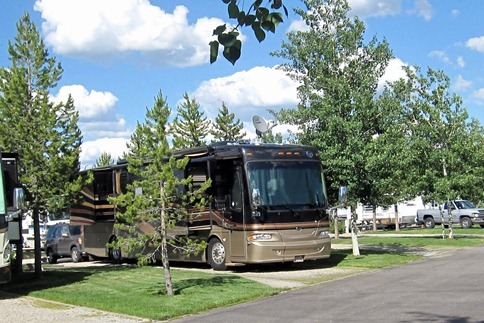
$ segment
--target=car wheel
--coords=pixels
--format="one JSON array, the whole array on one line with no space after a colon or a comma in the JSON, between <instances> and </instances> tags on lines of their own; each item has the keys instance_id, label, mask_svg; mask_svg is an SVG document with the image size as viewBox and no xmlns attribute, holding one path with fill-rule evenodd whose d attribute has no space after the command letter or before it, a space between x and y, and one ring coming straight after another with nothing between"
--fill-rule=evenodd
<instances>
[{"instance_id":1,"label":"car wheel","mask_svg":"<svg viewBox=\"0 0 484 323\"><path fill-rule=\"evenodd\" d=\"M467 228L465 229L471 228L473 224L470 218L468 217L463 217L461 220L461 224L462 228Z\"/></svg>"},{"instance_id":2,"label":"car wheel","mask_svg":"<svg viewBox=\"0 0 484 323\"><path fill-rule=\"evenodd\" d=\"M121 249L119 248L115 248L111 247L108 252L109 256L109 258L113 263L120 264L122 261L122 256ZM112 243L118 240L116 238L115 236L110 242L111 243Z\"/></svg>"},{"instance_id":3,"label":"car wheel","mask_svg":"<svg viewBox=\"0 0 484 323\"><path fill-rule=\"evenodd\" d=\"M73 262L78 262L82 261L82 256L78 248L74 246L71 250L71 257Z\"/></svg>"},{"instance_id":4,"label":"car wheel","mask_svg":"<svg viewBox=\"0 0 484 323\"><path fill-rule=\"evenodd\" d=\"M226 269L227 267L225 263L226 259L226 253L225 248L221 241L217 238L213 238L209 243L207 253L208 263L214 270L221 271Z\"/></svg>"},{"instance_id":5,"label":"car wheel","mask_svg":"<svg viewBox=\"0 0 484 323\"><path fill-rule=\"evenodd\" d=\"M48 250L46 253L47 255L47 259L50 265L51 264L56 264L57 262L58 257L56 256L52 250Z\"/></svg>"},{"instance_id":6,"label":"car wheel","mask_svg":"<svg viewBox=\"0 0 484 323\"><path fill-rule=\"evenodd\" d=\"M433 218L431 217L427 217L429 218L425 218L424 222L425 228L430 229L434 228L435 226L435 222Z\"/></svg>"}]
</instances>

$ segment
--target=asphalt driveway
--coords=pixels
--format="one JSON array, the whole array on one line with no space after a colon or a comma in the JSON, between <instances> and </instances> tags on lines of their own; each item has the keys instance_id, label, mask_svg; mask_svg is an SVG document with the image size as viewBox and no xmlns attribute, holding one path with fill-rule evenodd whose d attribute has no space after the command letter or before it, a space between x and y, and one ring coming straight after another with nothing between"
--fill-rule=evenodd
<instances>
[{"instance_id":1,"label":"asphalt driveway","mask_svg":"<svg viewBox=\"0 0 484 323\"><path fill-rule=\"evenodd\" d=\"M300 289L252 302L215 310L199 315L184 318L173 322L308 322L454 322L484 322L484 247L473 247L460 249L426 258L420 261L390 268L372 271Z\"/></svg>"}]
</instances>

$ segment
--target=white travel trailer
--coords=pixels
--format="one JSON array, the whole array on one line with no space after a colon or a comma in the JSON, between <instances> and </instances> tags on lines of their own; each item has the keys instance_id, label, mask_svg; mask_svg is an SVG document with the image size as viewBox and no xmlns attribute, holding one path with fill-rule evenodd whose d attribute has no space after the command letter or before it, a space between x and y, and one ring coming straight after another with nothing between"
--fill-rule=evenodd
<instances>
[{"instance_id":1,"label":"white travel trailer","mask_svg":"<svg viewBox=\"0 0 484 323\"><path fill-rule=\"evenodd\" d=\"M426 208L422 198L420 196L413 199L399 202L396 209L394 204L387 207L377 206L375 210L376 212L375 216L377 228L390 229L396 227L395 217L398 212L398 222L400 227L410 226L416 224L415 220L418 209ZM373 228L373 219L374 221L373 207L371 206L358 203L356 208L357 224L361 229L366 230ZM341 219L349 219L350 215L350 211L346 209L338 209L338 217Z\"/></svg>"}]
</instances>

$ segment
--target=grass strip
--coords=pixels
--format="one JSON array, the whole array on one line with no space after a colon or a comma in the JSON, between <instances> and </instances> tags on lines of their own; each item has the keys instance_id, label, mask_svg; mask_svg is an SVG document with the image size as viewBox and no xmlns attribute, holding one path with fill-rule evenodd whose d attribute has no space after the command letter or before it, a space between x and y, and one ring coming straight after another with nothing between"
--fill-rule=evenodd
<instances>
[{"instance_id":1,"label":"grass strip","mask_svg":"<svg viewBox=\"0 0 484 323\"><path fill-rule=\"evenodd\" d=\"M176 296L170 297L166 295L163 270L158 267L146 267L138 268L122 266L115 267L90 269L86 268L49 271L43 272L43 280L35 280L32 273L25 273L9 285L3 287L4 291L23 295L27 295L49 300L135 316L155 320L165 320L189 314L197 313L219 307L232 305L254 299L276 294L279 290L236 275L226 274L210 274L197 271L172 269L173 284Z\"/></svg>"}]
</instances>

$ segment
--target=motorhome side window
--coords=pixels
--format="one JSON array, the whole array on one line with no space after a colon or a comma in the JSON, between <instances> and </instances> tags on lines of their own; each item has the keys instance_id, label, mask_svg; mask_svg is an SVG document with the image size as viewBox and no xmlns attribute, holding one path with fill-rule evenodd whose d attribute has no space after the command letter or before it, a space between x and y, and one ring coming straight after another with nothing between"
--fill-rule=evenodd
<instances>
[{"instance_id":1,"label":"motorhome side window","mask_svg":"<svg viewBox=\"0 0 484 323\"><path fill-rule=\"evenodd\" d=\"M240 177L240 173L236 170L233 174L232 180L231 195L231 200L230 209L234 211L241 211L242 207L243 200L242 199L242 186Z\"/></svg>"},{"instance_id":2,"label":"motorhome side window","mask_svg":"<svg viewBox=\"0 0 484 323\"><path fill-rule=\"evenodd\" d=\"M203 165L197 164L198 165L193 165L187 168L187 175L192 177L192 181L193 189L196 190L200 189L203 184L204 183L208 180L207 171L206 165L204 163ZM207 192L205 192L206 196Z\"/></svg>"},{"instance_id":3,"label":"motorhome side window","mask_svg":"<svg viewBox=\"0 0 484 323\"><path fill-rule=\"evenodd\" d=\"M119 194L126 194L128 191L128 185L132 185L135 181L139 181L143 179L142 178L127 171L129 170L123 168L120 172L119 177L119 188L118 188L116 193Z\"/></svg>"},{"instance_id":4,"label":"motorhome side window","mask_svg":"<svg viewBox=\"0 0 484 323\"><path fill-rule=\"evenodd\" d=\"M113 194L113 189L112 174L111 172L108 172L104 173L98 173L94 174L94 193L95 197L99 199L99 200L103 200L107 199L108 196Z\"/></svg>"}]
</instances>

